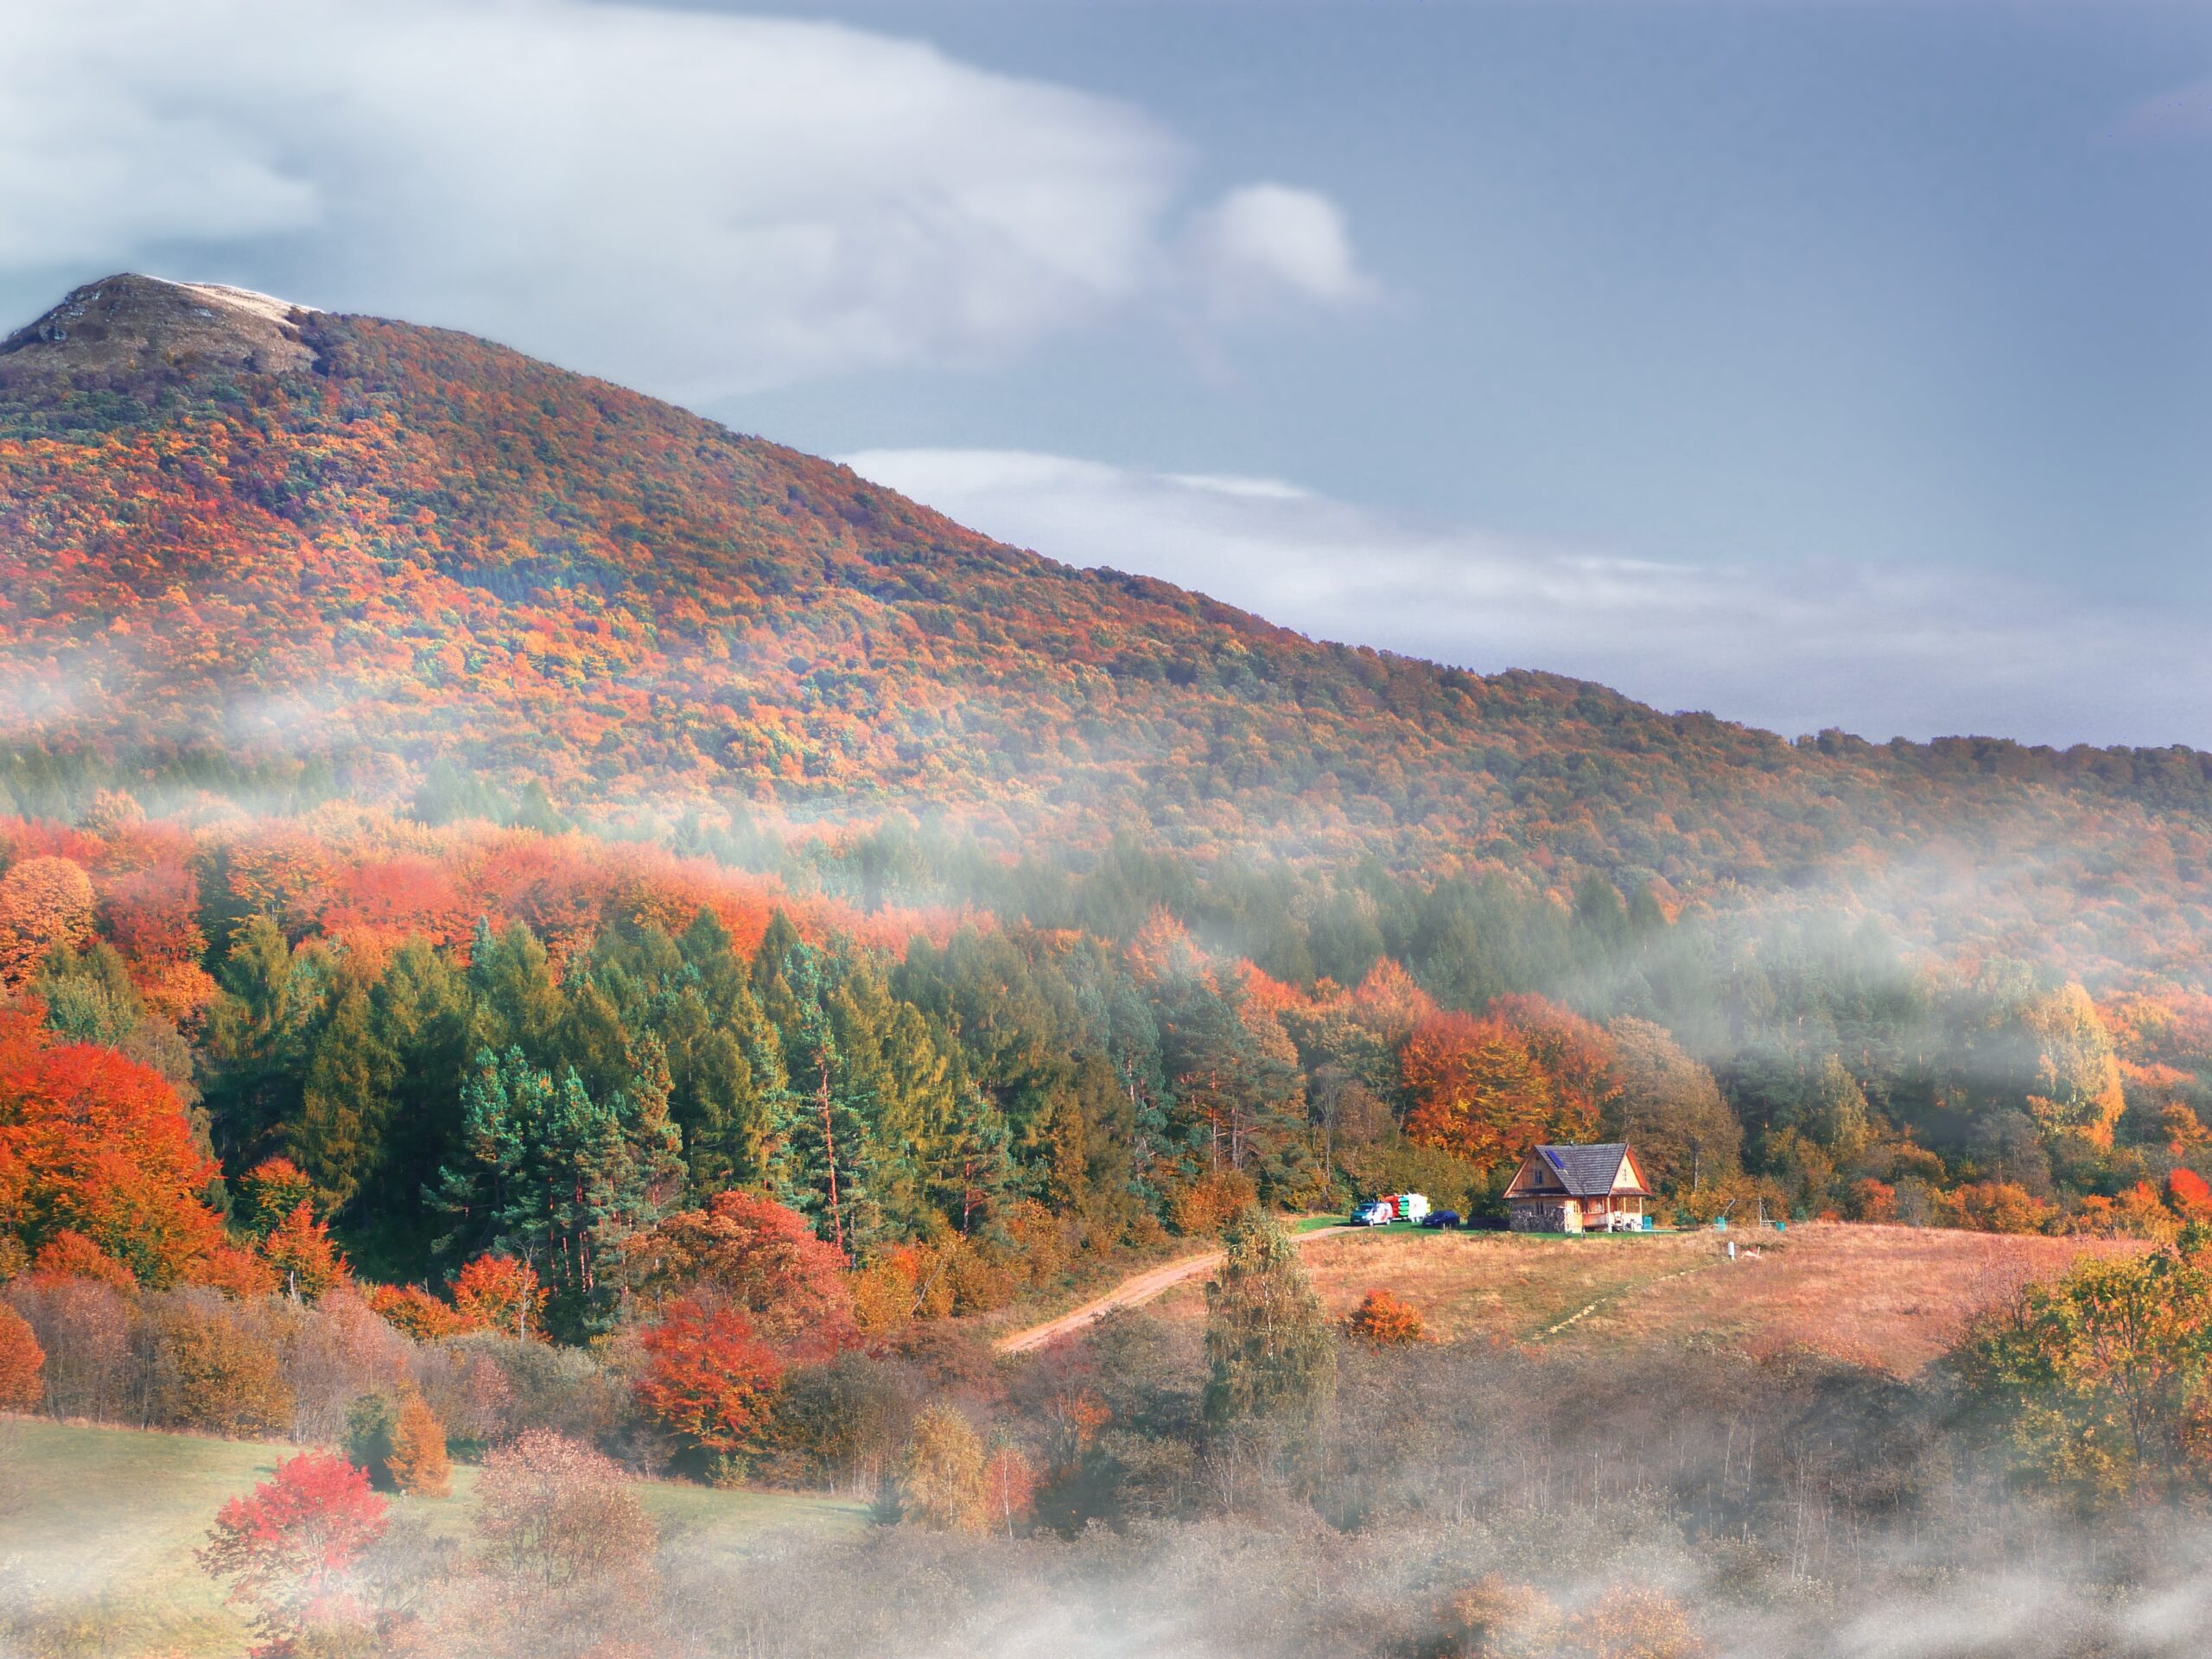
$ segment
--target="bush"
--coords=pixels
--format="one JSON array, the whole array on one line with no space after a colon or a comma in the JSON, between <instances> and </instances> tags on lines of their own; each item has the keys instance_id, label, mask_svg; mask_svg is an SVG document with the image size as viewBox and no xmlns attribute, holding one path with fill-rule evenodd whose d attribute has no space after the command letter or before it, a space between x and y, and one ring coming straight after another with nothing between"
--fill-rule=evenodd
<instances>
[{"instance_id":1,"label":"bush","mask_svg":"<svg viewBox=\"0 0 2212 1659\"><path fill-rule=\"evenodd\" d=\"M540 1428L583 1443L614 1444L638 1420L630 1388L593 1355L580 1350L484 1334L461 1338L450 1347L486 1356L500 1370L507 1395L505 1418L493 1439L503 1439L528 1428Z\"/></svg>"},{"instance_id":2,"label":"bush","mask_svg":"<svg viewBox=\"0 0 2212 1659\"><path fill-rule=\"evenodd\" d=\"M347 1413L353 1402L366 1393L393 1390L404 1375L409 1347L407 1340L382 1319L349 1287L329 1294L314 1306L300 1310L276 1298L251 1305L267 1323L281 1330L285 1381L296 1402L296 1431L301 1439L319 1442L335 1441L344 1433Z\"/></svg>"},{"instance_id":3,"label":"bush","mask_svg":"<svg viewBox=\"0 0 2212 1659\"><path fill-rule=\"evenodd\" d=\"M535 1428L485 1459L476 1491L480 1511L479 1529L494 1568L511 1577L559 1587L640 1569L649 1562L657 1542L654 1527L613 1462L588 1446Z\"/></svg>"},{"instance_id":4,"label":"bush","mask_svg":"<svg viewBox=\"0 0 2212 1659\"><path fill-rule=\"evenodd\" d=\"M450 1437L479 1450L506 1437L514 1417L514 1390L496 1360L477 1342L454 1342L420 1345L409 1356L409 1380Z\"/></svg>"},{"instance_id":5,"label":"bush","mask_svg":"<svg viewBox=\"0 0 2212 1659\"><path fill-rule=\"evenodd\" d=\"M1419 1312L1387 1287L1370 1290L1346 1323L1348 1334L1354 1339L1376 1349L1406 1345L1423 1340L1425 1326Z\"/></svg>"},{"instance_id":6,"label":"bush","mask_svg":"<svg viewBox=\"0 0 2212 1659\"><path fill-rule=\"evenodd\" d=\"M856 1353L845 1353L828 1363L796 1369L786 1375L772 1420L770 1441L761 1453L760 1471L767 1478L788 1484L820 1482L865 1491L878 1488L909 1436L921 1386L907 1366Z\"/></svg>"},{"instance_id":7,"label":"bush","mask_svg":"<svg viewBox=\"0 0 2212 1659\"><path fill-rule=\"evenodd\" d=\"M362 1395L355 1401L347 1414L344 1441L345 1455L355 1465L365 1471L373 1484L385 1491L392 1489L389 1469L398 1414L397 1404L390 1395L381 1392Z\"/></svg>"},{"instance_id":8,"label":"bush","mask_svg":"<svg viewBox=\"0 0 2212 1659\"><path fill-rule=\"evenodd\" d=\"M113 1421L124 1416L132 1392L132 1346L138 1313L134 1301L102 1281L31 1274L9 1285L8 1304L26 1321L46 1356L44 1371L48 1407L57 1416Z\"/></svg>"},{"instance_id":9,"label":"bush","mask_svg":"<svg viewBox=\"0 0 2212 1659\"><path fill-rule=\"evenodd\" d=\"M188 1292L166 1300L152 1316L152 1403L154 1418L164 1425L231 1436L249 1437L280 1433L290 1428L296 1402L283 1378L280 1356L275 1344L250 1332L219 1303L211 1307Z\"/></svg>"}]
</instances>

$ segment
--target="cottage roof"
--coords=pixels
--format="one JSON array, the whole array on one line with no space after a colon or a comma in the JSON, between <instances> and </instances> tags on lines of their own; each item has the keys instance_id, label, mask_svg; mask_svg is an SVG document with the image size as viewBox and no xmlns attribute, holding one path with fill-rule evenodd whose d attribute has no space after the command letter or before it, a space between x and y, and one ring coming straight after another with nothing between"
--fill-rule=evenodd
<instances>
[{"instance_id":1,"label":"cottage roof","mask_svg":"<svg viewBox=\"0 0 2212 1659\"><path fill-rule=\"evenodd\" d=\"M1624 1143L1609 1143L1595 1145L1541 1145L1535 1148L1534 1155L1541 1159L1570 1197L1601 1197L1614 1192L1630 1148Z\"/></svg>"}]
</instances>

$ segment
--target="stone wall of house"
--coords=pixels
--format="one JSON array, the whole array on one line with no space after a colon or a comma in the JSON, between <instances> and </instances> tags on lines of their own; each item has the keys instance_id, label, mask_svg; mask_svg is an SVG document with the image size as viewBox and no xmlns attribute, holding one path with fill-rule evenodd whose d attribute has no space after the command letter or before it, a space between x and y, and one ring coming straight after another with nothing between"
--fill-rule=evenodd
<instances>
[{"instance_id":1,"label":"stone wall of house","mask_svg":"<svg viewBox=\"0 0 2212 1659\"><path fill-rule=\"evenodd\" d=\"M1555 1200L1515 1201L1510 1207L1510 1227L1512 1231L1579 1233L1583 1230L1580 1204L1562 1199Z\"/></svg>"}]
</instances>

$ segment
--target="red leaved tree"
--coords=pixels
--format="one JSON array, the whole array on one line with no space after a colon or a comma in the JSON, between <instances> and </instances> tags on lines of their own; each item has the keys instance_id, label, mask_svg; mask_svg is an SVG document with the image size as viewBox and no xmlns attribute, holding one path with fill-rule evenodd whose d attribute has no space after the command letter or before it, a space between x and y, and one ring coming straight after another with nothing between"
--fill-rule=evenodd
<instances>
[{"instance_id":1,"label":"red leaved tree","mask_svg":"<svg viewBox=\"0 0 2212 1659\"><path fill-rule=\"evenodd\" d=\"M245 1609L263 1640L257 1652L272 1655L292 1652L302 1633L320 1624L342 1625L359 1617L349 1573L365 1548L381 1537L388 1521L386 1501L372 1490L366 1472L334 1452L309 1452L282 1461L271 1478L225 1504L196 1560L209 1575L230 1580L226 1599Z\"/></svg>"},{"instance_id":2,"label":"red leaved tree","mask_svg":"<svg viewBox=\"0 0 2212 1659\"><path fill-rule=\"evenodd\" d=\"M2177 1166L2169 1173L2167 1183L2169 1202L2177 1213L2185 1220L2193 1221L2212 1220L2212 1187L2202 1177L2186 1166Z\"/></svg>"},{"instance_id":3,"label":"red leaved tree","mask_svg":"<svg viewBox=\"0 0 2212 1659\"><path fill-rule=\"evenodd\" d=\"M726 1192L714 1197L706 1209L677 1212L632 1240L629 1247L634 1282L649 1297L701 1294L744 1311L760 1338L795 1357L818 1358L857 1341L851 1292L838 1249L817 1236L804 1217L772 1199L750 1192Z\"/></svg>"},{"instance_id":4,"label":"red leaved tree","mask_svg":"<svg viewBox=\"0 0 2212 1659\"><path fill-rule=\"evenodd\" d=\"M56 1042L22 1011L0 1012L0 1190L10 1220L33 1248L70 1230L82 1235L103 1253L128 1267L141 1282L157 1289L186 1278L224 1241L221 1223L200 1198L215 1171L196 1144L187 1116L171 1085L157 1073L108 1048Z\"/></svg>"},{"instance_id":5,"label":"red leaved tree","mask_svg":"<svg viewBox=\"0 0 2212 1659\"><path fill-rule=\"evenodd\" d=\"M710 1306L686 1296L669 1304L659 1323L647 1328L641 1338L649 1365L634 1387L639 1403L661 1424L717 1459L741 1455L757 1443L784 1368L775 1354L758 1336L743 1309L726 1304Z\"/></svg>"}]
</instances>

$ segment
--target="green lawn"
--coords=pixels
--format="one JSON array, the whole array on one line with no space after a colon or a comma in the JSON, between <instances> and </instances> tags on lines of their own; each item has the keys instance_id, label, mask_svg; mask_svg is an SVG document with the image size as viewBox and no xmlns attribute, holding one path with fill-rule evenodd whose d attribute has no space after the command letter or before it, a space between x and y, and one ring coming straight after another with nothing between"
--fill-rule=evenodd
<instances>
[{"instance_id":1,"label":"green lawn","mask_svg":"<svg viewBox=\"0 0 2212 1659\"><path fill-rule=\"evenodd\" d=\"M237 1655L245 1647L245 1631L191 1558L224 1499L248 1490L296 1448L122 1429L66 1426L39 1419L0 1417L0 1652L25 1659L82 1656ZM671 1541L739 1552L765 1529L788 1525L858 1529L866 1521L860 1506L789 1495L640 1482L639 1493ZM462 1537L476 1471L460 1465L450 1501L397 1500Z\"/></svg>"}]
</instances>

